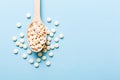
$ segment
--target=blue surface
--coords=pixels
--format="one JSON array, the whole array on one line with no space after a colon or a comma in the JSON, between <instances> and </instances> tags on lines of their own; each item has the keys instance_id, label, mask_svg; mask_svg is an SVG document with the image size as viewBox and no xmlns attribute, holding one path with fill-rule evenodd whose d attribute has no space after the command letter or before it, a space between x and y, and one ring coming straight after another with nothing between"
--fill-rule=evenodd
<instances>
[{"instance_id":1,"label":"blue surface","mask_svg":"<svg viewBox=\"0 0 120 80\"><path fill-rule=\"evenodd\" d=\"M33 15L33 0L0 0L0 20L1 18L0 24L1 28L0 35L1 36L0 43L1 44L0 51L0 80L120 80L120 0L42 0L42 15L41 15L44 22L50 28L52 25L47 24L45 19L50 16L53 20L57 20L62 24L58 28L59 33L63 32L65 36L65 39L61 42L61 46L58 51L56 49L55 54L54 58L50 59L52 63L51 67L46 67L44 62L40 64L40 68L36 69L32 66L25 60L24 61L21 57L21 53L25 52L20 52L18 56L12 55L12 51L15 47L12 41L11 42L11 37L18 33L22 31L25 32L26 29L31 20L27 20L25 16L26 13L29 12ZM15 26L16 22L20 22L24 25L23 26L22 30L18 30Z\"/></svg>"}]
</instances>

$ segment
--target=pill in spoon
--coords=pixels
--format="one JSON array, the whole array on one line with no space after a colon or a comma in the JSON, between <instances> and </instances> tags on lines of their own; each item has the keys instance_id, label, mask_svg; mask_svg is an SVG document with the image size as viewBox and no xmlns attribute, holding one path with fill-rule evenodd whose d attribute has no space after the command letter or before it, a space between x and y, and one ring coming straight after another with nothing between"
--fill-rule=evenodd
<instances>
[{"instance_id":1,"label":"pill in spoon","mask_svg":"<svg viewBox=\"0 0 120 80\"><path fill-rule=\"evenodd\" d=\"M27 39L30 47L33 52L40 52L44 47L46 41L47 33L46 27L44 25L40 17L40 0L34 0L35 7L34 8L34 16L33 20L30 24L27 31Z\"/></svg>"}]
</instances>

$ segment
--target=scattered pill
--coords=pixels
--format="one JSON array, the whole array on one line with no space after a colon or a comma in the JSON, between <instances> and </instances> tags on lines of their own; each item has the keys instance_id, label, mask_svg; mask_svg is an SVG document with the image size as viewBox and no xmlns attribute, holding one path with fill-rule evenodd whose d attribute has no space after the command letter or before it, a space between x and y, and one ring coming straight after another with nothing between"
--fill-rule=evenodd
<instances>
[{"instance_id":1,"label":"scattered pill","mask_svg":"<svg viewBox=\"0 0 120 80\"><path fill-rule=\"evenodd\" d=\"M31 50L27 50L27 54L30 55L32 54L32 51Z\"/></svg>"},{"instance_id":2,"label":"scattered pill","mask_svg":"<svg viewBox=\"0 0 120 80\"><path fill-rule=\"evenodd\" d=\"M55 48L59 48L59 44L57 43L53 46L55 46Z\"/></svg>"},{"instance_id":3,"label":"scattered pill","mask_svg":"<svg viewBox=\"0 0 120 80\"><path fill-rule=\"evenodd\" d=\"M17 39L14 35L14 37L12 37L12 39L15 43L17 40Z\"/></svg>"},{"instance_id":4,"label":"scattered pill","mask_svg":"<svg viewBox=\"0 0 120 80\"><path fill-rule=\"evenodd\" d=\"M42 59L38 58L35 60L39 63L42 61L40 60Z\"/></svg>"},{"instance_id":5,"label":"scattered pill","mask_svg":"<svg viewBox=\"0 0 120 80\"><path fill-rule=\"evenodd\" d=\"M50 32L50 37L53 37L54 36L53 32Z\"/></svg>"},{"instance_id":6,"label":"scattered pill","mask_svg":"<svg viewBox=\"0 0 120 80\"><path fill-rule=\"evenodd\" d=\"M14 49L13 52L14 54L18 54L18 49Z\"/></svg>"},{"instance_id":7,"label":"scattered pill","mask_svg":"<svg viewBox=\"0 0 120 80\"><path fill-rule=\"evenodd\" d=\"M48 58L46 56L42 56L42 60L46 60Z\"/></svg>"},{"instance_id":8,"label":"scattered pill","mask_svg":"<svg viewBox=\"0 0 120 80\"><path fill-rule=\"evenodd\" d=\"M39 52L38 55L40 57L42 57L42 53Z\"/></svg>"},{"instance_id":9,"label":"scattered pill","mask_svg":"<svg viewBox=\"0 0 120 80\"><path fill-rule=\"evenodd\" d=\"M50 17L48 17L47 20L48 24L49 23L52 21Z\"/></svg>"},{"instance_id":10,"label":"scattered pill","mask_svg":"<svg viewBox=\"0 0 120 80\"><path fill-rule=\"evenodd\" d=\"M33 59L29 59L29 63L32 64L34 63L34 60Z\"/></svg>"},{"instance_id":11,"label":"scattered pill","mask_svg":"<svg viewBox=\"0 0 120 80\"><path fill-rule=\"evenodd\" d=\"M15 45L18 47L20 44L20 42L16 42Z\"/></svg>"},{"instance_id":12,"label":"scattered pill","mask_svg":"<svg viewBox=\"0 0 120 80\"><path fill-rule=\"evenodd\" d=\"M17 28L21 28L21 23L18 22L16 25Z\"/></svg>"},{"instance_id":13,"label":"scattered pill","mask_svg":"<svg viewBox=\"0 0 120 80\"><path fill-rule=\"evenodd\" d=\"M57 38L54 39L55 42L59 42L59 39Z\"/></svg>"},{"instance_id":14,"label":"scattered pill","mask_svg":"<svg viewBox=\"0 0 120 80\"><path fill-rule=\"evenodd\" d=\"M39 64L38 63L34 63L34 67L37 68L39 67Z\"/></svg>"},{"instance_id":15,"label":"scattered pill","mask_svg":"<svg viewBox=\"0 0 120 80\"><path fill-rule=\"evenodd\" d=\"M55 26L59 26L59 22L57 21L55 21L54 24Z\"/></svg>"},{"instance_id":16,"label":"scattered pill","mask_svg":"<svg viewBox=\"0 0 120 80\"><path fill-rule=\"evenodd\" d=\"M27 13L26 16L29 20L31 18L31 14L29 13Z\"/></svg>"},{"instance_id":17,"label":"scattered pill","mask_svg":"<svg viewBox=\"0 0 120 80\"><path fill-rule=\"evenodd\" d=\"M56 29L55 30L54 28L50 30L54 33L56 33Z\"/></svg>"},{"instance_id":18,"label":"scattered pill","mask_svg":"<svg viewBox=\"0 0 120 80\"><path fill-rule=\"evenodd\" d=\"M47 49L43 49L43 52L46 53L47 51Z\"/></svg>"},{"instance_id":19,"label":"scattered pill","mask_svg":"<svg viewBox=\"0 0 120 80\"><path fill-rule=\"evenodd\" d=\"M24 39L20 39L20 42L23 43L25 42Z\"/></svg>"},{"instance_id":20,"label":"scattered pill","mask_svg":"<svg viewBox=\"0 0 120 80\"><path fill-rule=\"evenodd\" d=\"M28 49L27 45L24 44L23 47L26 51L27 47Z\"/></svg>"},{"instance_id":21,"label":"scattered pill","mask_svg":"<svg viewBox=\"0 0 120 80\"><path fill-rule=\"evenodd\" d=\"M50 45L51 43L52 42L48 41L47 40L46 45Z\"/></svg>"},{"instance_id":22,"label":"scattered pill","mask_svg":"<svg viewBox=\"0 0 120 80\"><path fill-rule=\"evenodd\" d=\"M49 54L50 57L53 57L54 55L53 51L52 53L51 51Z\"/></svg>"},{"instance_id":23,"label":"scattered pill","mask_svg":"<svg viewBox=\"0 0 120 80\"><path fill-rule=\"evenodd\" d=\"M23 44L21 42L19 45L20 48L23 48Z\"/></svg>"},{"instance_id":24,"label":"scattered pill","mask_svg":"<svg viewBox=\"0 0 120 80\"><path fill-rule=\"evenodd\" d=\"M20 32L22 33L19 34L22 39L24 37L24 33Z\"/></svg>"},{"instance_id":25,"label":"scattered pill","mask_svg":"<svg viewBox=\"0 0 120 80\"><path fill-rule=\"evenodd\" d=\"M59 36L60 39L63 39L64 37L63 33L62 35L61 33Z\"/></svg>"},{"instance_id":26,"label":"scattered pill","mask_svg":"<svg viewBox=\"0 0 120 80\"><path fill-rule=\"evenodd\" d=\"M49 62L48 60L46 63L47 66L50 66L51 64L50 60Z\"/></svg>"},{"instance_id":27,"label":"scattered pill","mask_svg":"<svg viewBox=\"0 0 120 80\"><path fill-rule=\"evenodd\" d=\"M49 51L50 50L50 46L47 46L47 50Z\"/></svg>"},{"instance_id":28,"label":"scattered pill","mask_svg":"<svg viewBox=\"0 0 120 80\"><path fill-rule=\"evenodd\" d=\"M27 57L27 54L23 54L22 57L24 59L28 58Z\"/></svg>"}]
</instances>

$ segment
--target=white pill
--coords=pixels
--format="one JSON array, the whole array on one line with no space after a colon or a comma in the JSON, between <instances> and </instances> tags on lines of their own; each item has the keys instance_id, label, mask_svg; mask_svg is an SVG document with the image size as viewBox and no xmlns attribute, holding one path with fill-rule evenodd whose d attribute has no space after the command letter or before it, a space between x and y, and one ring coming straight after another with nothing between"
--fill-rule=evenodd
<instances>
[{"instance_id":1,"label":"white pill","mask_svg":"<svg viewBox=\"0 0 120 80\"><path fill-rule=\"evenodd\" d=\"M47 37L47 40L50 41L52 40L51 37Z\"/></svg>"},{"instance_id":2,"label":"white pill","mask_svg":"<svg viewBox=\"0 0 120 80\"><path fill-rule=\"evenodd\" d=\"M60 39L63 39L64 37L63 33L62 35L61 33L59 36Z\"/></svg>"},{"instance_id":3,"label":"white pill","mask_svg":"<svg viewBox=\"0 0 120 80\"><path fill-rule=\"evenodd\" d=\"M27 46L27 45L24 44L23 47L25 49L29 48Z\"/></svg>"},{"instance_id":4,"label":"white pill","mask_svg":"<svg viewBox=\"0 0 120 80\"><path fill-rule=\"evenodd\" d=\"M48 58L46 56L42 56L42 60L46 60Z\"/></svg>"},{"instance_id":5,"label":"white pill","mask_svg":"<svg viewBox=\"0 0 120 80\"><path fill-rule=\"evenodd\" d=\"M12 39L15 43L17 40L17 39L14 35L14 37L12 37Z\"/></svg>"},{"instance_id":6,"label":"white pill","mask_svg":"<svg viewBox=\"0 0 120 80\"><path fill-rule=\"evenodd\" d=\"M46 45L50 45L51 43L52 42L48 41L47 40Z\"/></svg>"},{"instance_id":7,"label":"white pill","mask_svg":"<svg viewBox=\"0 0 120 80\"><path fill-rule=\"evenodd\" d=\"M23 54L22 57L23 59L27 59L27 54Z\"/></svg>"},{"instance_id":8,"label":"white pill","mask_svg":"<svg viewBox=\"0 0 120 80\"><path fill-rule=\"evenodd\" d=\"M59 44L57 43L53 46L55 46L55 48L59 48Z\"/></svg>"},{"instance_id":9,"label":"white pill","mask_svg":"<svg viewBox=\"0 0 120 80\"><path fill-rule=\"evenodd\" d=\"M49 51L50 50L50 46L47 46L47 50Z\"/></svg>"},{"instance_id":10,"label":"white pill","mask_svg":"<svg viewBox=\"0 0 120 80\"><path fill-rule=\"evenodd\" d=\"M24 37L24 33L20 32L22 33L19 34L22 39Z\"/></svg>"},{"instance_id":11,"label":"white pill","mask_svg":"<svg viewBox=\"0 0 120 80\"><path fill-rule=\"evenodd\" d=\"M47 49L43 49L43 52L46 53L47 51Z\"/></svg>"},{"instance_id":12,"label":"white pill","mask_svg":"<svg viewBox=\"0 0 120 80\"><path fill-rule=\"evenodd\" d=\"M54 45L50 45L50 47L53 51L55 47L54 46Z\"/></svg>"},{"instance_id":13,"label":"white pill","mask_svg":"<svg viewBox=\"0 0 120 80\"><path fill-rule=\"evenodd\" d=\"M50 66L51 64L50 60L49 62L48 60L46 63L47 66Z\"/></svg>"},{"instance_id":14,"label":"white pill","mask_svg":"<svg viewBox=\"0 0 120 80\"><path fill-rule=\"evenodd\" d=\"M59 39L57 38L54 39L55 42L59 42Z\"/></svg>"},{"instance_id":15,"label":"white pill","mask_svg":"<svg viewBox=\"0 0 120 80\"><path fill-rule=\"evenodd\" d=\"M42 61L40 60L42 59L38 58L35 60L39 63Z\"/></svg>"},{"instance_id":16,"label":"white pill","mask_svg":"<svg viewBox=\"0 0 120 80\"><path fill-rule=\"evenodd\" d=\"M59 26L59 22L57 21L55 21L54 24L55 26Z\"/></svg>"},{"instance_id":17,"label":"white pill","mask_svg":"<svg viewBox=\"0 0 120 80\"><path fill-rule=\"evenodd\" d=\"M54 36L53 32L50 32L50 37L53 37Z\"/></svg>"},{"instance_id":18,"label":"white pill","mask_svg":"<svg viewBox=\"0 0 120 80\"><path fill-rule=\"evenodd\" d=\"M32 53L32 51L31 50L27 50L27 54L31 55Z\"/></svg>"},{"instance_id":19,"label":"white pill","mask_svg":"<svg viewBox=\"0 0 120 80\"><path fill-rule=\"evenodd\" d=\"M20 43L19 46L21 48L23 48L23 44Z\"/></svg>"},{"instance_id":20,"label":"white pill","mask_svg":"<svg viewBox=\"0 0 120 80\"><path fill-rule=\"evenodd\" d=\"M23 43L25 42L24 39L20 39L20 42Z\"/></svg>"},{"instance_id":21,"label":"white pill","mask_svg":"<svg viewBox=\"0 0 120 80\"><path fill-rule=\"evenodd\" d=\"M39 64L38 63L34 63L34 67L37 68L39 67Z\"/></svg>"},{"instance_id":22,"label":"white pill","mask_svg":"<svg viewBox=\"0 0 120 80\"><path fill-rule=\"evenodd\" d=\"M38 55L40 57L42 57L42 53L39 52Z\"/></svg>"},{"instance_id":23,"label":"white pill","mask_svg":"<svg viewBox=\"0 0 120 80\"><path fill-rule=\"evenodd\" d=\"M20 44L20 42L16 42L15 45L18 47Z\"/></svg>"},{"instance_id":24,"label":"white pill","mask_svg":"<svg viewBox=\"0 0 120 80\"><path fill-rule=\"evenodd\" d=\"M54 33L56 33L56 29L55 30L54 28L50 30Z\"/></svg>"},{"instance_id":25,"label":"white pill","mask_svg":"<svg viewBox=\"0 0 120 80\"><path fill-rule=\"evenodd\" d=\"M50 57L53 57L54 55L53 51L52 53L51 51L49 54Z\"/></svg>"},{"instance_id":26,"label":"white pill","mask_svg":"<svg viewBox=\"0 0 120 80\"><path fill-rule=\"evenodd\" d=\"M29 13L27 13L26 16L29 20L31 18L31 14Z\"/></svg>"},{"instance_id":27,"label":"white pill","mask_svg":"<svg viewBox=\"0 0 120 80\"><path fill-rule=\"evenodd\" d=\"M33 59L29 59L29 63L32 64L34 63L34 60Z\"/></svg>"},{"instance_id":28,"label":"white pill","mask_svg":"<svg viewBox=\"0 0 120 80\"><path fill-rule=\"evenodd\" d=\"M18 54L18 49L14 49L13 52L14 54Z\"/></svg>"},{"instance_id":29,"label":"white pill","mask_svg":"<svg viewBox=\"0 0 120 80\"><path fill-rule=\"evenodd\" d=\"M18 22L16 25L17 28L21 28L21 23Z\"/></svg>"},{"instance_id":30,"label":"white pill","mask_svg":"<svg viewBox=\"0 0 120 80\"><path fill-rule=\"evenodd\" d=\"M47 19L48 24L49 23L53 20L49 17Z\"/></svg>"}]
</instances>

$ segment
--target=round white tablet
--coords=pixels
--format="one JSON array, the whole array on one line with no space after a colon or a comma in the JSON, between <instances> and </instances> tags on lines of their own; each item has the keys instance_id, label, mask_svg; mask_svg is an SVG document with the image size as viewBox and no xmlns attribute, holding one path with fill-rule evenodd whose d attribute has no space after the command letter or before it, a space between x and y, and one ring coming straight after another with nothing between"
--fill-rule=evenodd
<instances>
[{"instance_id":1,"label":"round white tablet","mask_svg":"<svg viewBox=\"0 0 120 80\"><path fill-rule=\"evenodd\" d=\"M23 43L25 42L24 39L20 39L20 42Z\"/></svg>"},{"instance_id":2,"label":"round white tablet","mask_svg":"<svg viewBox=\"0 0 120 80\"><path fill-rule=\"evenodd\" d=\"M42 57L42 53L39 52L38 55L40 57Z\"/></svg>"},{"instance_id":3,"label":"round white tablet","mask_svg":"<svg viewBox=\"0 0 120 80\"><path fill-rule=\"evenodd\" d=\"M50 30L54 33L56 33L56 29L55 30L54 28Z\"/></svg>"},{"instance_id":4,"label":"round white tablet","mask_svg":"<svg viewBox=\"0 0 120 80\"><path fill-rule=\"evenodd\" d=\"M52 53L51 51L49 54L50 57L53 57L54 55L53 51Z\"/></svg>"},{"instance_id":5,"label":"round white tablet","mask_svg":"<svg viewBox=\"0 0 120 80\"><path fill-rule=\"evenodd\" d=\"M47 19L48 24L49 23L53 20L49 17Z\"/></svg>"},{"instance_id":6,"label":"round white tablet","mask_svg":"<svg viewBox=\"0 0 120 80\"><path fill-rule=\"evenodd\" d=\"M21 42L19 45L20 48L23 48L23 44Z\"/></svg>"},{"instance_id":7,"label":"round white tablet","mask_svg":"<svg viewBox=\"0 0 120 80\"><path fill-rule=\"evenodd\" d=\"M55 46L55 48L59 48L59 44L57 43L53 46Z\"/></svg>"},{"instance_id":8,"label":"round white tablet","mask_svg":"<svg viewBox=\"0 0 120 80\"><path fill-rule=\"evenodd\" d=\"M21 23L18 22L16 25L17 28L21 28Z\"/></svg>"},{"instance_id":9,"label":"round white tablet","mask_svg":"<svg viewBox=\"0 0 120 80\"><path fill-rule=\"evenodd\" d=\"M50 46L47 46L47 50L49 51L50 50Z\"/></svg>"},{"instance_id":10,"label":"round white tablet","mask_svg":"<svg viewBox=\"0 0 120 80\"><path fill-rule=\"evenodd\" d=\"M19 34L22 39L24 37L24 33L20 32L22 33Z\"/></svg>"},{"instance_id":11,"label":"round white tablet","mask_svg":"<svg viewBox=\"0 0 120 80\"><path fill-rule=\"evenodd\" d=\"M43 52L46 53L47 51L47 49L43 49Z\"/></svg>"},{"instance_id":12,"label":"round white tablet","mask_svg":"<svg viewBox=\"0 0 120 80\"><path fill-rule=\"evenodd\" d=\"M34 60L33 59L29 59L29 63L32 64L34 63Z\"/></svg>"},{"instance_id":13,"label":"round white tablet","mask_svg":"<svg viewBox=\"0 0 120 80\"><path fill-rule=\"evenodd\" d=\"M46 60L48 58L46 56L42 56L42 60Z\"/></svg>"},{"instance_id":14,"label":"round white tablet","mask_svg":"<svg viewBox=\"0 0 120 80\"><path fill-rule=\"evenodd\" d=\"M52 43L50 41L46 41L46 45L50 45Z\"/></svg>"},{"instance_id":15,"label":"round white tablet","mask_svg":"<svg viewBox=\"0 0 120 80\"><path fill-rule=\"evenodd\" d=\"M23 47L25 49L29 48L27 46L27 45L24 44Z\"/></svg>"},{"instance_id":16,"label":"round white tablet","mask_svg":"<svg viewBox=\"0 0 120 80\"><path fill-rule=\"evenodd\" d=\"M64 37L63 33L62 35L61 33L59 36L60 39L63 39Z\"/></svg>"},{"instance_id":17,"label":"round white tablet","mask_svg":"<svg viewBox=\"0 0 120 80\"><path fill-rule=\"evenodd\" d=\"M18 54L18 49L14 49L13 52L14 54Z\"/></svg>"},{"instance_id":18,"label":"round white tablet","mask_svg":"<svg viewBox=\"0 0 120 80\"><path fill-rule=\"evenodd\" d=\"M50 37L53 37L54 36L53 32L50 32Z\"/></svg>"},{"instance_id":19,"label":"round white tablet","mask_svg":"<svg viewBox=\"0 0 120 80\"><path fill-rule=\"evenodd\" d=\"M56 43L60 41L58 40L60 39L56 38L54 40Z\"/></svg>"},{"instance_id":20,"label":"round white tablet","mask_svg":"<svg viewBox=\"0 0 120 80\"><path fill-rule=\"evenodd\" d=\"M16 42L15 45L18 47L20 44L20 42Z\"/></svg>"},{"instance_id":21,"label":"round white tablet","mask_svg":"<svg viewBox=\"0 0 120 80\"><path fill-rule=\"evenodd\" d=\"M31 50L27 50L27 54L31 55L32 53L32 51Z\"/></svg>"},{"instance_id":22,"label":"round white tablet","mask_svg":"<svg viewBox=\"0 0 120 80\"><path fill-rule=\"evenodd\" d=\"M57 21L55 21L54 24L55 26L59 26L59 22Z\"/></svg>"},{"instance_id":23,"label":"round white tablet","mask_svg":"<svg viewBox=\"0 0 120 80\"><path fill-rule=\"evenodd\" d=\"M12 37L12 39L15 43L17 40L17 39L14 35L14 37Z\"/></svg>"},{"instance_id":24,"label":"round white tablet","mask_svg":"<svg viewBox=\"0 0 120 80\"><path fill-rule=\"evenodd\" d=\"M31 18L31 14L29 13L27 13L26 16L29 20Z\"/></svg>"},{"instance_id":25,"label":"round white tablet","mask_svg":"<svg viewBox=\"0 0 120 80\"><path fill-rule=\"evenodd\" d=\"M42 61L40 60L42 59L38 58L35 60L39 63Z\"/></svg>"},{"instance_id":26,"label":"round white tablet","mask_svg":"<svg viewBox=\"0 0 120 80\"><path fill-rule=\"evenodd\" d=\"M37 68L39 67L39 64L38 63L34 63L34 67Z\"/></svg>"},{"instance_id":27,"label":"round white tablet","mask_svg":"<svg viewBox=\"0 0 120 80\"><path fill-rule=\"evenodd\" d=\"M50 66L51 64L50 60L49 62L48 60L46 63L47 66Z\"/></svg>"},{"instance_id":28,"label":"round white tablet","mask_svg":"<svg viewBox=\"0 0 120 80\"><path fill-rule=\"evenodd\" d=\"M23 59L27 59L27 54L23 54L22 57Z\"/></svg>"}]
</instances>

